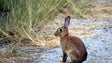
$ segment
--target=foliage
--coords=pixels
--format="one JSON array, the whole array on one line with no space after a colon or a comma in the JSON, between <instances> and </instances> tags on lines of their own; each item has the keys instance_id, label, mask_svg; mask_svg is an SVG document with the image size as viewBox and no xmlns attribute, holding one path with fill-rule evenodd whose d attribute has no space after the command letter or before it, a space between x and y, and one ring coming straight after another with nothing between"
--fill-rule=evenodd
<instances>
[{"instance_id":1,"label":"foliage","mask_svg":"<svg viewBox=\"0 0 112 63\"><path fill-rule=\"evenodd\" d=\"M1 4L0 2L1 7L0 8L4 8L2 9L5 10L3 9L8 10L10 11L4 16L5 15L0 16L0 21L1 19L0 23L3 23L3 24L0 24L0 32L1 32L7 37L11 38L12 37L13 39L12 35L9 34L9 31L14 32L12 31L16 31L18 33L15 35L21 35L20 39L21 38L29 38L33 42L38 44L39 45L44 45L43 43L45 42L44 38L41 34L40 32L40 34L36 34L34 30L35 28L40 27L44 27L44 25L48 23L54 19L58 14L59 12L60 14L60 10L67 8L69 10L67 11L73 12L80 16L81 17L87 17L79 10L81 9L77 7L76 2L78 1L72 0L1 0ZM4 23L5 23L5 25L3 25Z\"/></svg>"}]
</instances>

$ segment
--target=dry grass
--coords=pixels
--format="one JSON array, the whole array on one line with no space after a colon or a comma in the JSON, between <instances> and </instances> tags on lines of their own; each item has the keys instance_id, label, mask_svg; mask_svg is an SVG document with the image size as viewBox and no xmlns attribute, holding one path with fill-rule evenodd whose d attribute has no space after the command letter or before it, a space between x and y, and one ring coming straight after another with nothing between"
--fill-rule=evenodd
<instances>
[{"instance_id":1,"label":"dry grass","mask_svg":"<svg viewBox=\"0 0 112 63\"><path fill-rule=\"evenodd\" d=\"M16 52L21 49L17 48L16 47L16 46L21 47L21 46L25 46L30 47L28 46L36 47L34 46L39 47L41 46L51 48L58 47L59 45L59 39L55 37L53 33L54 33L56 29L62 25L65 15L72 15L70 16L78 18L80 17L87 17L89 19L105 19L112 18L112 6L105 5L93 4L87 1L88 0L84 1L82 0L78 2L78 0L74 6L72 0L68 1L68 0L66 2L66 4L64 4L63 0L58 1L56 2L60 5L56 7L52 0L50 0L50 3L50 4L54 6L52 6L48 5L47 11L45 8L49 1L49 0L47 0L46 4L45 3L41 2L40 4L45 4L44 6L41 5L40 9L39 7L39 11L35 4L33 5L33 2L29 2L30 0L24 3L27 4L32 4L30 5L26 5L27 8L21 8L22 2L19 3L21 4L11 10L11 17L9 14L7 20L8 18L11 25L7 25L4 29L4 26L1 26L1 22L0 25L0 41L6 39L8 39L8 42L12 42L10 43L16 42L17 44L18 45L9 46L7 50L3 53L0 53L0 55L2 55L6 57L15 56ZM92 33L90 31L94 29L100 29L96 27L103 26L101 27L108 25L108 24L112 25L111 23L107 23L103 24L102 23L96 24L98 23L95 23L91 24L91 27L77 26L74 27L70 29L71 34L73 34L82 38L96 38L98 37L97 33L96 35L92 35ZM53 20L57 14L58 16L60 12L61 12L60 16L59 16L55 18L57 19ZM0 17L0 22L5 20L1 18ZM50 7L50 11L48 13L48 11ZM14 35L11 35L11 33L14 33ZM34 6L35 7L32 7L30 6ZM22 1L24 0L19 0ZM82 5L77 5L80 4ZM83 23L86 24L88 23ZM16 13L17 11L17 15ZM90 4L87 4L88 3ZM62 5L64 6L61 6ZM25 10L22 10L23 9ZM43 11L40 11L41 10ZM44 15L45 14L47 15ZM86 16L85 15L86 13Z\"/></svg>"}]
</instances>

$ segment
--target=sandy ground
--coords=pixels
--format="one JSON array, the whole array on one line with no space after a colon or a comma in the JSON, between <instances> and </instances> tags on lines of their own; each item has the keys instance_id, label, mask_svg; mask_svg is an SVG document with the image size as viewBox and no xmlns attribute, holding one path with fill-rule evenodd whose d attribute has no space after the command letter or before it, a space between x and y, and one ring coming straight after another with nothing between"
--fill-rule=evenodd
<instances>
[{"instance_id":1,"label":"sandy ground","mask_svg":"<svg viewBox=\"0 0 112 63\"><path fill-rule=\"evenodd\" d=\"M91 20L93 21L87 20L80 20L78 21L74 19L71 22L71 23L69 27L71 32L71 34L76 35L82 39L86 46L88 52L88 56L87 61L83 62L86 63L112 63L112 41L111 43L112 39L112 20ZM62 57L62 54L60 46L59 48L55 48L51 50L49 50L44 54L40 57L41 59L39 63L61 63L60 61Z\"/></svg>"},{"instance_id":2,"label":"sandy ground","mask_svg":"<svg viewBox=\"0 0 112 63\"><path fill-rule=\"evenodd\" d=\"M91 8L89 9L90 13L93 11L94 11L94 13L93 18L94 16L102 19L102 17L105 19L101 20L79 20L72 18L71 21L69 28L70 32L70 34L74 35L80 38L81 38L84 43L86 47L88 52L88 56L86 61L82 63L112 63L112 18L111 20L112 16L112 6L110 5L111 6L106 6L104 7L100 6L96 7L92 10L90 10ZM53 33L56 29L57 28L63 24L63 22L64 18L60 17L61 18L57 20L53 20L57 22L55 23L51 23L51 25L49 25L47 33L51 36L49 37L51 37L49 43L51 47L57 44L58 46L59 47L52 48L50 49L46 47L41 48L35 47L26 46L22 47L22 49L18 52L21 56L17 57L19 56L11 57L2 57L6 55L1 54L2 53L7 49L5 46L5 45L0 44L1 47L0 48L0 63L61 63L60 60L61 62L62 54L61 49L59 45L59 38L54 37ZM97 0L101 3L105 2L107 0ZM109 12L107 13L102 13L102 9L103 11L107 10ZM71 62L70 61L69 57L67 62ZM55 26L52 26L53 25Z\"/></svg>"},{"instance_id":3,"label":"sandy ground","mask_svg":"<svg viewBox=\"0 0 112 63\"><path fill-rule=\"evenodd\" d=\"M112 63L112 20L83 20L71 19L71 22L69 28L71 34L77 36L82 39L86 47L88 52L88 56L86 61L83 63ZM61 48L59 47L54 48L50 49L46 48L48 47L41 48L24 46L20 52L21 56L19 57L14 57L4 58L1 56L0 55L1 60L0 58L0 63L61 63L60 61L62 57L62 55ZM50 28L49 31L51 31L52 33L56 30L53 29L51 29L55 27L48 27ZM59 38L55 38L55 39L59 44ZM0 51L4 51L5 50L4 48L0 48ZM67 62L71 62L70 61L69 57ZM55 26L57 27L55 29L58 27L60 26ZM57 25L57 23L55 24ZM53 34L52 36L54 36Z\"/></svg>"}]
</instances>

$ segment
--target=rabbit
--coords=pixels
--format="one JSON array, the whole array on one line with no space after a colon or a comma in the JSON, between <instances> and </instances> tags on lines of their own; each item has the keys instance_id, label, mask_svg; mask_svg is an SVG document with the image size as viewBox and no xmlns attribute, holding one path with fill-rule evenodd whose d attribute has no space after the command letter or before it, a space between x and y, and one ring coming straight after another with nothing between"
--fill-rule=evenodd
<instances>
[{"instance_id":1,"label":"rabbit","mask_svg":"<svg viewBox=\"0 0 112 63\"><path fill-rule=\"evenodd\" d=\"M81 63L87 59L87 56L88 54L85 46L81 39L75 36L70 35L69 33L68 26L70 22L71 17L69 16L65 17L65 19L64 26L58 28L54 34L56 37L60 37L60 43L62 50L63 53L62 62L66 62L68 55L70 58L72 63Z\"/></svg>"}]
</instances>

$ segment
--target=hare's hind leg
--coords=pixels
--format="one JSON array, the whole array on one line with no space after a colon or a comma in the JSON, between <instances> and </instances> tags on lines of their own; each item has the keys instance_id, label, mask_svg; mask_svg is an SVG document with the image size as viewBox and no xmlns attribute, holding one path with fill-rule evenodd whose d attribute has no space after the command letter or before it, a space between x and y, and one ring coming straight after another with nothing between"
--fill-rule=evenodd
<instances>
[{"instance_id":1,"label":"hare's hind leg","mask_svg":"<svg viewBox=\"0 0 112 63\"><path fill-rule=\"evenodd\" d=\"M81 63L78 58L78 56L77 52L73 50L69 50L68 54L71 59L71 63Z\"/></svg>"},{"instance_id":2,"label":"hare's hind leg","mask_svg":"<svg viewBox=\"0 0 112 63\"><path fill-rule=\"evenodd\" d=\"M71 63L80 63L82 62L79 62L77 58L75 57L71 57L70 55L71 61Z\"/></svg>"},{"instance_id":3,"label":"hare's hind leg","mask_svg":"<svg viewBox=\"0 0 112 63\"><path fill-rule=\"evenodd\" d=\"M82 63L79 61L75 60L71 60L71 63Z\"/></svg>"}]
</instances>

